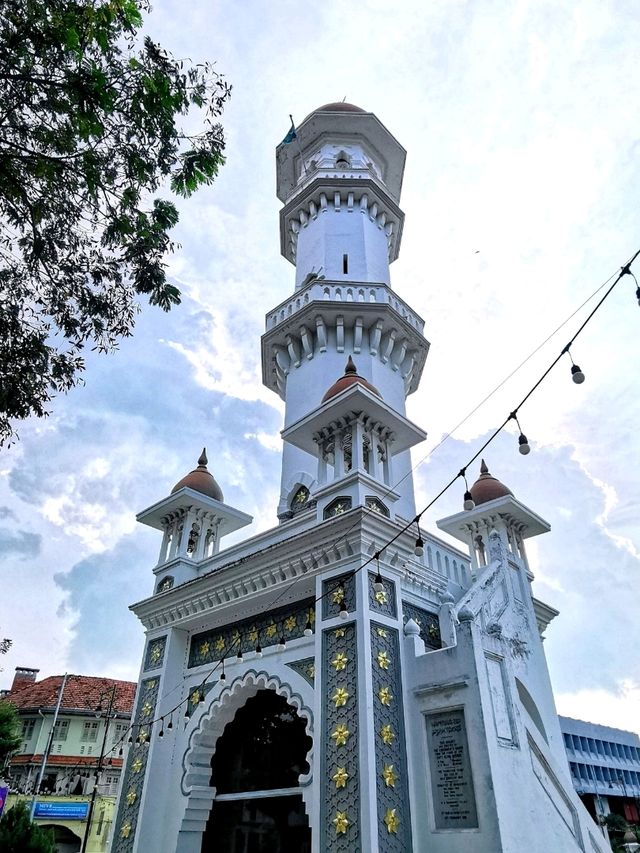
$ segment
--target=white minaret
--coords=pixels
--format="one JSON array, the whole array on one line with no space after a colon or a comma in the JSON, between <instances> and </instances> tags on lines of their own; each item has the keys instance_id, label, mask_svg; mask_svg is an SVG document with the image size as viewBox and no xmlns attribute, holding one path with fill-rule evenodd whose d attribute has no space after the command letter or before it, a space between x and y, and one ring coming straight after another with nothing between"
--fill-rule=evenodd
<instances>
[{"instance_id":1,"label":"white minaret","mask_svg":"<svg viewBox=\"0 0 640 853\"><path fill-rule=\"evenodd\" d=\"M281 251L296 266L295 293L267 315L262 345L263 382L285 400L285 428L279 518L285 521L295 509L293 501L303 487L312 501L319 488L317 455L285 439L287 430L320 406L330 383L343 376L348 357L352 357L360 377L371 384L387 406L404 419L406 396L417 388L429 346L422 333L424 321L391 290L389 264L398 257L404 215L398 206L406 152L373 114L342 102L321 107L302 121L294 141L277 148L277 193L284 206L280 215ZM394 482L402 481L394 498L396 514L409 519L415 512L410 457L407 443L400 451L391 447ZM379 459L373 459L371 477L380 479L384 470L385 455L383 450ZM350 443L350 434L336 437Z\"/></svg>"}]
</instances>

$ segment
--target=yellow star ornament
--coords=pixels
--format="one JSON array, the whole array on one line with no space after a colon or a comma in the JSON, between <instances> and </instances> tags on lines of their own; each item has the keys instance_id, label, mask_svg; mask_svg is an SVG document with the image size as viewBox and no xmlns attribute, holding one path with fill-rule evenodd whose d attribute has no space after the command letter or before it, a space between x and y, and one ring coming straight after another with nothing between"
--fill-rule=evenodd
<instances>
[{"instance_id":1,"label":"yellow star ornament","mask_svg":"<svg viewBox=\"0 0 640 853\"><path fill-rule=\"evenodd\" d=\"M345 688L339 687L341 688L337 688L332 698L335 703L336 708L345 706L347 702L350 695Z\"/></svg>"},{"instance_id":2,"label":"yellow star ornament","mask_svg":"<svg viewBox=\"0 0 640 853\"><path fill-rule=\"evenodd\" d=\"M387 601L387 595L386 591L382 590L375 592L375 597L376 601L380 604L385 604Z\"/></svg>"},{"instance_id":3,"label":"yellow star ornament","mask_svg":"<svg viewBox=\"0 0 640 853\"><path fill-rule=\"evenodd\" d=\"M258 640L258 631L254 628L252 628L249 632L249 638L252 643L256 643Z\"/></svg>"},{"instance_id":4,"label":"yellow star ornament","mask_svg":"<svg viewBox=\"0 0 640 853\"><path fill-rule=\"evenodd\" d=\"M335 774L331 777L336 784L336 788L344 788L349 777L349 775L344 767L338 767Z\"/></svg>"},{"instance_id":5,"label":"yellow star ornament","mask_svg":"<svg viewBox=\"0 0 640 853\"><path fill-rule=\"evenodd\" d=\"M395 773L394 766L385 764L382 773L383 779L387 787L395 787L395 783L397 780L397 774Z\"/></svg>"},{"instance_id":6,"label":"yellow star ornament","mask_svg":"<svg viewBox=\"0 0 640 853\"><path fill-rule=\"evenodd\" d=\"M142 766L142 761L138 756L134 761L132 765L132 772L137 773L141 770Z\"/></svg>"},{"instance_id":7,"label":"yellow star ornament","mask_svg":"<svg viewBox=\"0 0 640 853\"><path fill-rule=\"evenodd\" d=\"M150 658L153 663L156 663L159 659L162 653L160 645L155 645L151 650L150 654Z\"/></svg>"},{"instance_id":8,"label":"yellow star ornament","mask_svg":"<svg viewBox=\"0 0 640 853\"><path fill-rule=\"evenodd\" d=\"M380 701L383 705L390 706L393 696L389 687L382 687L378 692L378 696Z\"/></svg>"},{"instance_id":9,"label":"yellow star ornament","mask_svg":"<svg viewBox=\"0 0 640 853\"><path fill-rule=\"evenodd\" d=\"M285 620L284 625L285 629L289 632L293 631L296 627L296 617L292 615Z\"/></svg>"},{"instance_id":10,"label":"yellow star ornament","mask_svg":"<svg viewBox=\"0 0 640 853\"><path fill-rule=\"evenodd\" d=\"M334 825L336 829L336 834L342 834L346 833L349 823L348 817L346 812L337 811L336 816L333 820Z\"/></svg>"},{"instance_id":11,"label":"yellow star ornament","mask_svg":"<svg viewBox=\"0 0 640 853\"><path fill-rule=\"evenodd\" d=\"M390 724L387 724L382 727L380 731L380 735L384 743L388 745L394 741L395 735L392 728Z\"/></svg>"},{"instance_id":12,"label":"yellow star ornament","mask_svg":"<svg viewBox=\"0 0 640 853\"><path fill-rule=\"evenodd\" d=\"M376 630L379 637L384 638L388 637L388 633L386 629L379 626Z\"/></svg>"},{"instance_id":13,"label":"yellow star ornament","mask_svg":"<svg viewBox=\"0 0 640 853\"><path fill-rule=\"evenodd\" d=\"M388 655L386 651L382 651L377 654L377 662L380 668L385 670L389 670L390 661Z\"/></svg>"},{"instance_id":14,"label":"yellow star ornament","mask_svg":"<svg viewBox=\"0 0 640 853\"><path fill-rule=\"evenodd\" d=\"M396 813L396 809L387 809L384 819L385 825L386 823L388 833L396 833L399 825L399 819Z\"/></svg>"},{"instance_id":15,"label":"yellow star ornament","mask_svg":"<svg viewBox=\"0 0 640 853\"><path fill-rule=\"evenodd\" d=\"M345 628L337 628L335 631L335 637L337 638L341 638L345 637L346 633L346 632Z\"/></svg>"},{"instance_id":16,"label":"yellow star ornament","mask_svg":"<svg viewBox=\"0 0 640 853\"><path fill-rule=\"evenodd\" d=\"M336 746L343 746L345 745L350 734L349 730L347 728L344 724L338 724L335 729L331 735L331 738L335 740Z\"/></svg>"},{"instance_id":17,"label":"yellow star ornament","mask_svg":"<svg viewBox=\"0 0 640 853\"><path fill-rule=\"evenodd\" d=\"M345 595L344 587L340 586L334 590L332 594L332 599L333 603L339 604L344 601Z\"/></svg>"},{"instance_id":18,"label":"yellow star ornament","mask_svg":"<svg viewBox=\"0 0 640 853\"><path fill-rule=\"evenodd\" d=\"M209 653L210 649L210 645L208 641L206 641L201 644L200 649L200 655L203 656L207 656Z\"/></svg>"},{"instance_id":19,"label":"yellow star ornament","mask_svg":"<svg viewBox=\"0 0 640 853\"><path fill-rule=\"evenodd\" d=\"M132 805L135 801L137 797L136 791L132 788L128 793L126 799L128 805Z\"/></svg>"},{"instance_id":20,"label":"yellow star ornament","mask_svg":"<svg viewBox=\"0 0 640 853\"><path fill-rule=\"evenodd\" d=\"M129 836L131 832L132 827L130 822L127 821L122 827L121 830L121 837L127 839Z\"/></svg>"},{"instance_id":21,"label":"yellow star ornament","mask_svg":"<svg viewBox=\"0 0 640 853\"><path fill-rule=\"evenodd\" d=\"M149 716L152 712L152 705L148 702L147 702L143 705L141 713L143 717L145 717Z\"/></svg>"},{"instance_id":22,"label":"yellow star ornament","mask_svg":"<svg viewBox=\"0 0 640 853\"><path fill-rule=\"evenodd\" d=\"M215 649L218 653L219 652L223 651L225 647L225 643L224 638L220 637L216 639L215 644Z\"/></svg>"},{"instance_id":23,"label":"yellow star ornament","mask_svg":"<svg viewBox=\"0 0 640 853\"><path fill-rule=\"evenodd\" d=\"M332 665L336 671L340 671L345 670L348 659L345 653L339 652L331 662L331 666Z\"/></svg>"},{"instance_id":24,"label":"yellow star ornament","mask_svg":"<svg viewBox=\"0 0 640 853\"><path fill-rule=\"evenodd\" d=\"M276 625L272 623L266 629L266 633L267 637L271 638L275 636L277 630Z\"/></svg>"}]
</instances>

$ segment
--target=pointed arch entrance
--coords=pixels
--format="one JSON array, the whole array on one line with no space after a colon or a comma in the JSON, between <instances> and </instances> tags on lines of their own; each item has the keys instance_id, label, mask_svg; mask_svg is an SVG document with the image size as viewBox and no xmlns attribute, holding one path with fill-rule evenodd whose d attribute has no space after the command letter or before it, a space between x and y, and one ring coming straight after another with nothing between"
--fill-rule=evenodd
<instances>
[{"instance_id":1,"label":"pointed arch entrance","mask_svg":"<svg viewBox=\"0 0 640 853\"><path fill-rule=\"evenodd\" d=\"M261 689L240 707L219 738L211 762L211 787L215 788L216 795L202 840L201 853L287 853L294 850L298 853L311 853L311 834L299 783L299 778L310 772L306 757L313 743L306 731L306 722L285 697L270 689Z\"/></svg>"}]
</instances>

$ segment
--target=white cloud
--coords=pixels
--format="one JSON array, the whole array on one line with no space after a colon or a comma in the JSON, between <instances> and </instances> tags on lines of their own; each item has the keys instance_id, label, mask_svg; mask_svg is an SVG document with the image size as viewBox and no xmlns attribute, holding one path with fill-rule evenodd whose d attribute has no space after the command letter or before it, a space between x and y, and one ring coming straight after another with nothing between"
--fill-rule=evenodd
<instances>
[{"instance_id":1,"label":"white cloud","mask_svg":"<svg viewBox=\"0 0 640 853\"><path fill-rule=\"evenodd\" d=\"M583 689L570 693L556 692L556 705L558 714L627 730L637 731L640 718L640 685L630 680L624 680L619 683L617 692L600 689Z\"/></svg>"}]
</instances>

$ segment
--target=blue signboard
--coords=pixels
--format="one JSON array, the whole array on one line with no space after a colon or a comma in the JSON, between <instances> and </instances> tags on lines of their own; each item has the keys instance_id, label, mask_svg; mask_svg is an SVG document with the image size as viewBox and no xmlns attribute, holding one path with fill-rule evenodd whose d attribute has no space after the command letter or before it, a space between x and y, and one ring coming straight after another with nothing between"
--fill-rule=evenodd
<instances>
[{"instance_id":1,"label":"blue signboard","mask_svg":"<svg viewBox=\"0 0 640 853\"><path fill-rule=\"evenodd\" d=\"M87 819L89 804L84 802L37 802L35 807L34 818L58 819L71 820L83 820Z\"/></svg>"}]
</instances>

